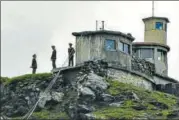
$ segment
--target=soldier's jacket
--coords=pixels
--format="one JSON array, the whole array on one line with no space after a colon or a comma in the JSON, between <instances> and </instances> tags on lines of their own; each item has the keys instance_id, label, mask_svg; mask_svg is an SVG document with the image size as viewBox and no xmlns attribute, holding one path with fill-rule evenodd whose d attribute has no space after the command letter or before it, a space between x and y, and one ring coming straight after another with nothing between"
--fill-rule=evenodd
<instances>
[{"instance_id":1,"label":"soldier's jacket","mask_svg":"<svg viewBox=\"0 0 179 120\"><path fill-rule=\"evenodd\" d=\"M51 57L51 59L56 59L56 50L53 50Z\"/></svg>"},{"instance_id":2,"label":"soldier's jacket","mask_svg":"<svg viewBox=\"0 0 179 120\"><path fill-rule=\"evenodd\" d=\"M72 47L70 48L68 48L68 54L69 56L73 56L75 52L74 48Z\"/></svg>"},{"instance_id":3,"label":"soldier's jacket","mask_svg":"<svg viewBox=\"0 0 179 120\"><path fill-rule=\"evenodd\" d=\"M31 67L33 68L37 68L37 64L36 59L33 58L32 61L32 63Z\"/></svg>"}]
</instances>

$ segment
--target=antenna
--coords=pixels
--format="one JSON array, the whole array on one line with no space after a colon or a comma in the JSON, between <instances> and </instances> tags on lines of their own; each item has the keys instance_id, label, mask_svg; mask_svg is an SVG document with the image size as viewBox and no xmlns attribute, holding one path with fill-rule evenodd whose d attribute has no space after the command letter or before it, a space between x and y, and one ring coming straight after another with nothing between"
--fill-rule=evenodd
<instances>
[{"instance_id":1,"label":"antenna","mask_svg":"<svg viewBox=\"0 0 179 120\"><path fill-rule=\"evenodd\" d=\"M98 21L96 19L96 32L98 29Z\"/></svg>"},{"instance_id":2,"label":"antenna","mask_svg":"<svg viewBox=\"0 0 179 120\"><path fill-rule=\"evenodd\" d=\"M104 30L104 21L100 21L102 22L102 30Z\"/></svg>"},{"instance_id":3,"label":"antenna","mask_svg":"<svg viewBox=\"0 0 179 120\"><path fill-rule=\"evenodd\" d=\"M152 0L152 17L154 17L154 0Z\"/></svg>"}]
</instances>

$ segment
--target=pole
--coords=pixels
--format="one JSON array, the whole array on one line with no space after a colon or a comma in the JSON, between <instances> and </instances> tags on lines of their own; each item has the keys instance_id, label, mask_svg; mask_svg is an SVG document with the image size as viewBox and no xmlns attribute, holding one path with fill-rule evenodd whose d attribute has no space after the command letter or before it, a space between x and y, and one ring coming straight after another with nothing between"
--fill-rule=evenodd
<instances>
[{"instance_id":1,"label":"pole","mask_svg":"<svg viewBox=\"0 0 179 120\"><path fill-rule=\"evenodd\" d=\"M96 19L96 32L98 29L98 21Z\"/></svg>"},{"instance_id":2,"label":"pole","mask_svg":"<svg viewBox=\"0 0 179 120\"><path fill-rule=\"evenodd\" d=\"M154 17L154 0L152 0L152 17Z\"/></svg>"}]
</instances>

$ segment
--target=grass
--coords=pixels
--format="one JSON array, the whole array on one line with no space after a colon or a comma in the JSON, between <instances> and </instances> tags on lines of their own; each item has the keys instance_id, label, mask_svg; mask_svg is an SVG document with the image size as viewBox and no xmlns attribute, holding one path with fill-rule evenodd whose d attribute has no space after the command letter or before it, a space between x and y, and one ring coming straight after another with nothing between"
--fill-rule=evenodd
<instances>
[{"instance_id":1,"label":"grass","mask_svg":"<svg viewBox=\"0 0 179 120\"><path fill-rule=\"evenodd\" d=\"M141 117L145 117L145 114L157 117L157 118L166 119L168 114L172 111L172 109L176 104L177 99L175 96L160 92L156 91L149 91L143 88L137 87L130 84L122 83L118 81L108 79L107 81L110 85L111 86L107 89L107 93L113 95L113 96L117 96L121 94L125 95L126 92L133 92L138 96L140 100L136 102L135 102L132 100L127 100L119 107L104 106L104 107L98 109L94 112L93 113L96 117L98 119L120 119L118 118L127 119L131 119ZM154 110L157 106L150 104L150 101L154 101L162 103L168 106L168 109L162 110L164 109L157 108L157 110ZM131 107L136 105L142 105L146 107L146 109L144 110L136 110ZM159 116L157 114L158 112Z\"/></svg>"},{"instance_id":2,"label":"grass","mask_svg":"<svg viewBox=\"0 0 179 120\"><path fill-rule=\"evenodd\" d=\"M51 74L53 73L40 73L36 74L27 74L20 76L9 78L5 77L1 77L1 82L5 84L6 85L13 83L22 81L27 80L35 79L38 80L46 80L53 75Z\"/></svg>"},{"instance_id":3,"label":"grass","mask_svg":"<svg viewBox=\"0 0 179 120\"><path fill-rule=\"evenodd\" d=\"M64 112L58 112L60 113L56 112L52 112L45 110L43 110L39 112L35 112L31 115L37 118L38 119L64 119L62 120L66 119L69 119L68 115Z\"/></svg>"}]
</instances>

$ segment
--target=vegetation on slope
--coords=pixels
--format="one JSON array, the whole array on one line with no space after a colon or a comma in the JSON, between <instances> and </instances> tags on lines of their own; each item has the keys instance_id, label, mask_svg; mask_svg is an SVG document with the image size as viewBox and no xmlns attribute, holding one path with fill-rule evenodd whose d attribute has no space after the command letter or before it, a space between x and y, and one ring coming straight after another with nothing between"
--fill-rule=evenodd
<instances>
[{"instance_id":1,"label":"vegetation on slope","mask_svg":"<svg viewBox=\"0 0 179 120\"><path fill-rule=\"evenodd\" d=\"M27 81L32 79L39 80L48 80L50 76L51 78L52 74L53 73L39 73L37 74L27 74L20 76L10 78L6 77L1 77L0 83L4 83L5 85L9 85L8 84L22 81L26 80Z\"/></svg>"},{"instance_id":2,"label":"vegetation on slope","mask_svg":"<svg viewBox=\"0 0 179 120\"><path fill-rule=\"evenodd\" d=\"M127 94L128 92L132 92L136 94L139 98L139 100L127 100L119 107L105 106L99 109L92 113L99 119L123 119L144 118L148 118L148 116L151 118L166 119L167 117L173 110L176 106L177 102L177 98L175 96L164 93L159 92L155 91L149 91L139 87L136 87L130 84L121 83L117 81L113 80L107 80L110 85L110 86L107 91L110 94L114 96L118 96ZM143 108L139 110L136 110L136 106L138 108Z\"/></svg>"}]
</instances>

